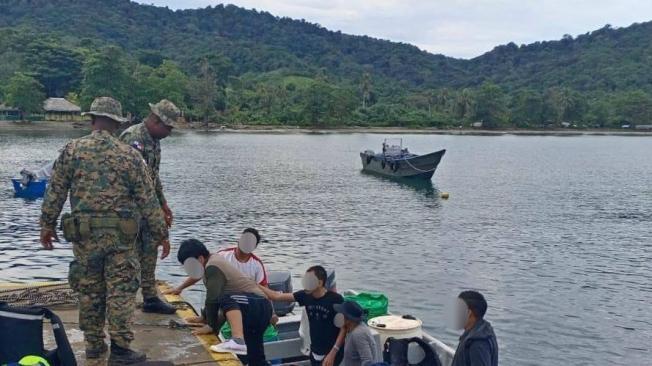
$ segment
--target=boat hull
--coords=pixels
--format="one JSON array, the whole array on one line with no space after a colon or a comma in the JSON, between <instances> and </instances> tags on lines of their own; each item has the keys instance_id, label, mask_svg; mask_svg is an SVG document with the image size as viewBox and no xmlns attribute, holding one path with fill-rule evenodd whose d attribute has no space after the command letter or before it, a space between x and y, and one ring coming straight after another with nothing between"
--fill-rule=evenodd
<instances>
[{"instance_id":1,"label":"boat hull","mask_svg":"<svg viewBox=\"0 0 652 366\"><path fill-rule=\"evenodd\" d=\"M360 155L362 161L363 171L394 178L406 179L425 180L431 179L435 172L437 167L445 153L446 149L428 154L415 156L407 158L400 158L394 159L390 157L384 157L381 155L373 155L362 152Z\"/></svg>"},{"instance_id":2,"label":"boat hull","mask_svg":"<svg viewBox=\"0 0 652 366\"><path fill-rule=\"evenodd\" d=\"M26 186L23 186L20 179L12 179L15 195L17 197L32 199L40 198L44 196L47 186L48 180L46 179L37 180L29 182Z\"/></svg>"}]
</instances>

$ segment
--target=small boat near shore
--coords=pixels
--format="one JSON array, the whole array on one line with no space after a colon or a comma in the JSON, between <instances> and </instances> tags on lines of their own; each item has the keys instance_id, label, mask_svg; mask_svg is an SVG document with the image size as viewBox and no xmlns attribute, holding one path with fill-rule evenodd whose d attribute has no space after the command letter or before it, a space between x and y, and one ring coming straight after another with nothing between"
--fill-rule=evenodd
<instances>
[{"instance_id":1,"label":"small boat near shore","mask_svg":"<svg viewBox=\"0 0 652 366\"><path fill-rule=\"evenodd\" d=\"M402 139L386 139L383 143L383 149L381 153L375 153L372 149L359 153L362 161L363 171L394 178L400 178L422 180L428 180L432 178L440 162L446 151L445 149L424 155L420 155L409 152L402 144Z\"/></svg>"},{"instance_id":2,"label":"small boat near shore","mask_svg":"<svg viewBox=\"0 0 652 366\"><path fill-rule=\"evenodd\" d=\"M29 199L34 199L43 197L45 193L47 186L48 179L41 179L33 180L29 181L25 184L24 180L20 178L11 178L16 198L17 197Z\"/></svg>"},{"instance_id":3,"label":"small boat near shore","mask_svg":"<svg viewBox=\"0 0 652 366\"><path fill-rule=\"evenodd\" d=\"M47 185L52 172L54 161L51 161L34 171L26 169L22 169L20 173L20 178L13 178L11 179L15 194L15 197L30 199L35 199L43 197L46 191Z\"/></svg>"}]
</instances>

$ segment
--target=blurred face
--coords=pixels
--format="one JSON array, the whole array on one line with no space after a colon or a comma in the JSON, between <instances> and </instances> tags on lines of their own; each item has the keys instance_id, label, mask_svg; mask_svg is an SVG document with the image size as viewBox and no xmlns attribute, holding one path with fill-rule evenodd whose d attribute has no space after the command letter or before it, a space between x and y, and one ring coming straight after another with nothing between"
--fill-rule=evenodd
<instances>
[{"instance_id":1,"label":"blurred face","mask_svg":"<svg viewBox=\"0 0 652 366\"><path fill-rule=\"evenodd\" d=\"M191 257L185 260L183 264L184 269L190 278L199 279L203 278L205 266L207 261L207 259L200 255L198 258Z\"/></svg>"},{"instance_id":2,"label":"blurred face","mask_svg":"<svg viewBox=\"0 0 652 366\"><path fill-rule=\"evenodd\" d=\"M163 122L158 116L153 113L149 114L146 124L148 131L153 138L158 139L162 139L167 137L170 135L173 128L166 125Z\"/></svg>"},{"instance_id":3,"label":"blurred face","mask_svg":"<svg viewBox=\"0 0 652 366\"><path fill-rule=\"evenodd\" d=\"M333 322L335 327L340 328L344 327L345 325L345 318L343 314L339 313L337 313L334 318Z\"/></svg>"},{"instance_id":4,"label":"blurred face","mask_svg":"<svg viewBox=\"0 0 652 366\"><path fill-rule=\"evenodd\" d=\"M456 303L455 314L455 325L454 323L456 329L463 329L467 326L471 319L472 313L465 302L461 299L458 298Z\"/></svg>"},{"instance_id":5,"label":"blurred face","mask_svg":"<svg viewBox=\"0 0 652 366\"><path fill-rule=\"evenodd\" d=\"M303 287L306 293L310 294L314 292L324 285L321 282L314 273L314 272L309 271L311 272L306 272L303 279L302 280Z\"/></svg>"},{"instance_id":6,"label":"blurred face","mask_svg":"<svg viewBox=\"0 0 652 366\"><path fill-rule=\"evenodd\" d=\"M255 234L248 232L243 233L238 241L238 248L242 253L247 254L251 254L256 248L258 243Z\"/></svg>"}]
</instances>

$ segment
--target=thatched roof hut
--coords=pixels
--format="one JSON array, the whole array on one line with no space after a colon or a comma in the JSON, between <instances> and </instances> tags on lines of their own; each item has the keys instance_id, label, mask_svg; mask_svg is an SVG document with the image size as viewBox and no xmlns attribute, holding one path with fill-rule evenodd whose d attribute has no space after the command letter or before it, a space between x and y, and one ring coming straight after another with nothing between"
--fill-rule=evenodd
<instances>
[{"instance_id":1,"label":"thatched roof hut","mask_svg":"<svg viewBox=\"0 0 652 366\"><path fill-rule=\"evenodd\" d=\"M74 104L64 98L47 98L43 104L43 109L45 113L45 119L53 121L77 121L81 119L81 108Z\"/></svg>"}]
</instances>

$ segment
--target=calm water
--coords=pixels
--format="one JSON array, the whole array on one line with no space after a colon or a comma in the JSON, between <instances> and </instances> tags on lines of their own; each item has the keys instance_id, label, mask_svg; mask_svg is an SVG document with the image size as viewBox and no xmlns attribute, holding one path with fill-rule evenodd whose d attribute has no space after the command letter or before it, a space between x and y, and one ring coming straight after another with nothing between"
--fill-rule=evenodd
<instances>
[{"instance_id":1,"label":"calm water","mask_svg":"<svg viewBox=\"0 0 652 366\"><path fill-rule=\"evenodd\" d=\"M244 226L258 227L265 238L258 251L270 269L290 269L297 277L311 264L323 264L337 270L338 287L381 290L389 294L392 310L416 315L425 321L428 331L455 346L457 334L446 329L446 305L461 289L480 289L489 301L488 319L494 324L501 348L501 365L648 365L652 347L652 267L652 184L652 139L643 137L536 137L404 136L413 152L426 152L443 147L449 149L430 186L412 187L360 173L359 151L369 147L378 149L383 136L364 134L332 135L176 134L163 142L162 180L177 220L172 232L174 247L184 238L197 237L214 249L233 243ZM62 243L53 252L39 251L37 222L41 203L15 199L8 179L24 166L33 167L51 158L71 135L0 133L0 281L27 281L65 278L71 254L70 246ZM163 261L158 270L159 277L178 284L182 270L173 258ZM189 293L194 302L201 302L202 295L199 288ZM438 191L451 192L449 201L439 199Z\"/></svg>"}]
</instances>

